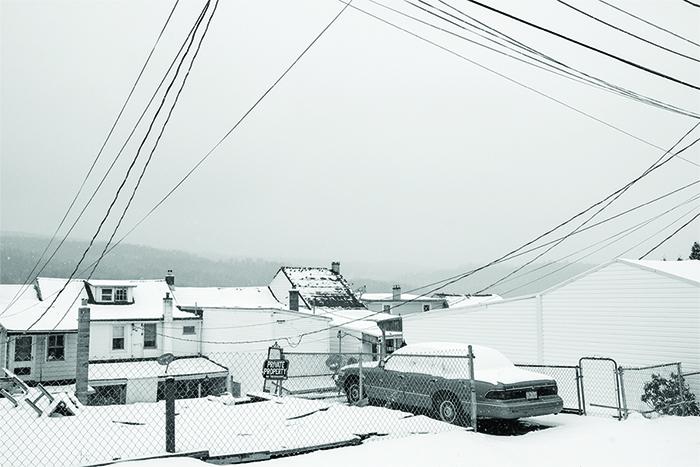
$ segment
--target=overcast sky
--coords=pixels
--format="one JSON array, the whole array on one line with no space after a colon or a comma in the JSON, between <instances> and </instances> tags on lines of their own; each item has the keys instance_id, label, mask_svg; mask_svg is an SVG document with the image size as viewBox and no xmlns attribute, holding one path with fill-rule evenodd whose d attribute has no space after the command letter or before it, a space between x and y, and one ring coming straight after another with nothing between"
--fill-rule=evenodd
<instances>
[{"instance_id":1,"label":"overcast sky","mask_svg":"<svg viewBox=\"0 0 700 467\"><path fill-rule=\"evenodd\" d=\"M437 268L491 260L536 236L633 179L660 156L662 152L449 53L349 8L266 99L163 206L127 238L127 242L226 256L404 263ZM1 230L51 235L98 151L172 7L173 1L2 1ZM222 0L183 94L120 232L125 232L147 211L214 145L344 5L335 0L259 1ZM613 95L521 64L402 17L366 0L355 0L354 4L656 145L670 148L697 120ZM683 108L700 113L700 92L640 71L491 14L463 0L447 1L514 37L588 73ZM652 68L700 85L699 64L656 48L587 19L552 0L530 2L488 0L490 4ZM81 207L121 146L204 2L181 1L120 123L79 200ZM637 184L598 218L603 218L700 178L699 166L676 159ZM700 10L680 0L610 1L700 43ZM696 199L588 258L588 262L609 259L661 231L624 256L636 258L700 210ZM700 192L700 184L560 245L545 258L559 258L653 217ZM622 14L595 0L571 0L572 4L678 52L700 57L700 49ZM103 189L73 232L76 239L91 237L141 138L133 138ZM655 252L651 258L687 256L692 241L700 238L697 221ZM401 0L378 0L402 11L467 35ZM700 144L683 155L700 165ZM99 238L106 239L112 219Z\"/></svg>"}]
</instances>

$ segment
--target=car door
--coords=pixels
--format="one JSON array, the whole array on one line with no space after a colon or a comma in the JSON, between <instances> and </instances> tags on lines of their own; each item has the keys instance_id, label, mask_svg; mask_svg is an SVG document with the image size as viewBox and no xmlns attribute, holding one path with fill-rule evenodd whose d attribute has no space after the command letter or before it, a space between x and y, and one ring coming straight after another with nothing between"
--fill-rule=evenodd
<instances>
[{"instance_id":1,"label":"car door","mask_svg":"<svg viewBox=\"0 0 700 467\"><path fill-rule=\"evenodd\" d=\"M388 357L383 366L374 368L371 373L371 378L369 382L372 388L368 388L368 397L382 401L388 404L394 403L401 404L403 401L403 384L405 377L402 373L392 368L392 357Z\"/></svg>"}]
</instances>

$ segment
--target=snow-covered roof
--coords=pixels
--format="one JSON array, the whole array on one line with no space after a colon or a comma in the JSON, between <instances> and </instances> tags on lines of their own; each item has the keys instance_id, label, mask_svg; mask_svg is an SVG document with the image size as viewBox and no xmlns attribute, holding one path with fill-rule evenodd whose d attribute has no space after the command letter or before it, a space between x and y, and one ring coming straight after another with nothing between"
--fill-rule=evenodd
<instances>
[{"instance_id":1,"label":"snow-covered roof","mask_svg":"<svg viewBox=\"0 0 700 467\"><path fill-rule=\"evenodd\" d=\"M91 314L90 319L94 321L129 320L154 320L163 318L163 299L172 292L163 278L154 280L135 280L121 281L124 286L133 287L133 302L121 304L90 303ZM173 313L173 319L197 318L194 314L174 308ZM95 287L95 281L90 280L89 285ZM117 281L107 281L99 281L111 284Z\"/></svg>"},{"instance_id":2,"label":"snow-covered roof","mask_svg":"<svg viewBox=\"0 0 700 467\"><path fill-rule=\"evenodd\" d=\"M364 308L359 309L316 308L316 315L331 318L331 326L336 326L351 331L359 332L376 337L381 337L382 333L376 323L386 320L394 320L400 317L386 313L380 313L372 312ZM395 332L389 331L385 333L388 337L401 336L402 332Z\"/></svg>"},{"instance_id":3,"label":"snow-covered roof","mask_svg":"<svg viewBox=\"0 0 700 467\"><path fill-rule=\"evenodd\" d=\"M202 308L231 308L254 309L284 309L284 305L277 301L267 286L261 287L178 287L173 290L176 304L181 307L194 309L195 307Z\"/></svg>"},{"instance_id":4,"label":"snow-covered roof","mask_svg":"<svg viewBox=\"0 0 700 467\"><path fill-rule=\"evenodd\" d=\"M82 299L87 297L83 281L79 279L71 280L51 308L47 310L48 306L52 303L58 292L66 283L66 279L54 278L36 278L36 288L32 285L26 287L20 298L5 311L0 318L0 324L9 331L25 331L31 326L31 332L68 331L77 331L77 311ZM2 301L0 305L0 310L5 310L14 295L6 296L15 286L2 285ZM38 318L37 324L32 325ZM37 289L41 298L37 294Z\"/></svg>"},{"instance_id":5,"label":"snow-covered roof","mask_svg":"<svg viewBox=\"0 0 700 467\"><path fill-rule=\"evenodd\" d=\"M109 280L89 281L89 285L93 287L101 283L132 287L133 303L105 304L94 302L82 279L72 279L53 306L47 312L47 307L51 304L58 292L66 283L67 279L38 277L36 281L36 288L32 285L26 287L19 299L0 316L0 325L11 331L24 331L39 318L38 322L30 328L32 332L64 332L77 331L78 310L83 298L89 300L90 316L92 321L128 320L133 321L163 319L163 299L170 290L164 280L143 280L113 281ZM1 285L0 290L0 311L5 309L19 289L19 285ZM194 314L174 308L172 316L176 319L197 318Z\"/></svg>"},{"instance_id":6,"label":"snow-covered roof","mask_svg":"<svg viewBox=\"0 0 700 467\"><path fill-rule=\"evenodd\" d=\"M166 374L166 366L158 363L155 359L152 360L130 361L101 362L89 364L89 374L88 379L91 384L102 381L109 381L158 377L165 378ZM221 375L229 373L227 368L204 357L186 357L174 360L167 368L167 376Z\"/></svg>"},{"instance_id":7,"label":"snow-covered roof","mask_svg":"<svg viewBox=\"0 0 700 467\"><path fill-rule=\"evenodd\" d=\"M473 295L465 294L435 294L434 296L442 298L447 301L449 307L472 305L502 300L501 296L494 294Z\"/></svg>"},{"instance_id":8,"label":"snow-covered roof","mask_svg":"<svg viewBox=\"0 0 700 467\"><path fill-rule=\"evenodd\" d=\"M134 287L138 285L138 283L143 282L138 280L127 280L97 279L90 279L89 283L93 286L98 287Z\"/></svg>"},{"instance_id":9,"label":"snow-covered roof","mask_svg":"<svg viewBox=\"0 0 700 467\"><path fill-rule=\"evenodd\" d=\"M418 295L407 293L401 293L399 299L394 299L393 293L363 293L360 297L362 301L368 302L385 301L393 302L396 301L404 301L427 302L443 302L446 300L441 297L430 296L426 295Z\"/></svg>"},{"instance_id":10,"label":"snow-covered roof","mask_svg":"<svg viewBox=\"0 0 700 467\"><path fill-rule=\"evenodd\" d=\"M298 291L308 305L312 307L337 308L364 308L364 306L341 275L327 268L317 267L289 267L285 266L280 269L287 277L291 283Z\"/></svg>"},{"instance_id":11,"label":"snow-covered roof","mask_svg":"<svg viewBox=\"0 0 700 467\"><path fill-rule=\"evenodd\" d=\"M621 257L618 261L670 275L678 277L700 284L700 261L696 260L672 261L644 260L621 259Z\"/></svg>"}]
</instances>

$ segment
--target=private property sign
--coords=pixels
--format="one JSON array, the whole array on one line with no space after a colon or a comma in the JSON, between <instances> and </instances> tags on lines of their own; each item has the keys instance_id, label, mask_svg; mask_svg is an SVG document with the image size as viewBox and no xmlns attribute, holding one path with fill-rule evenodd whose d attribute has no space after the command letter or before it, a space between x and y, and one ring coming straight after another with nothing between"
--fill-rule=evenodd
<instances>
[{"instance_id":1,"label":"private property sign","mask_svg":"<svg viewBox=\"0 0 700 467\"><path fill-rule=\"evenodd\" d=\"M268 357L264 362L262 372L263 378L267 380L286 380L288 375L289 361L284 358L283 350L276 342L274 345L268 348Z\"/></svg>"},{"instance_id":2,"label":"private property sign","mask_svg":"<svg viewBox=\"0 0 700 467\"><path fill-rule=\"evenodd\" d=\"M285 359L268 359L264 361L262 373L263 377L268 380L286 380L288 372L289 365L289 361Z\"/></svg>"}]
</instances>

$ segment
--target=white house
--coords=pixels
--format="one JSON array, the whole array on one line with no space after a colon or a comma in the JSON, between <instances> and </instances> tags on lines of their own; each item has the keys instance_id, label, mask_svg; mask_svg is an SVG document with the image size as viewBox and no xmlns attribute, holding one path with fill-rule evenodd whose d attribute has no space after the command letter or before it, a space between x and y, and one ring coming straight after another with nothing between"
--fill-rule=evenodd
<instances>
[{"instance_id":1,"label":"white house","mask_svg":"<svg viewBox=\"0 0 700 467\"><path fill-rule=\"evenodd\" d=\"M397 315L403 316L414 313L426 312L435 309L441 309L449 307L446 299L442 297L436 297L425 295L419 295L407 293L402 293L400 285L394 285L391 293L372 293L366 292L362 294L360 298L367 308L373 311L381 311Z\"/></svg>"},{"instance_id":2,"label":"white house","mask_svg":"<svg viewBox=\"0 0 700 467\"><path fill-rule=\"evenodd\" d=\"M432 341L453 341L483 344L500 350L517 363L576 365L581 356L608 356L624 366L642 366L681 361L684 372L700 371L700 261L644 261L617 259L595 268L539 293L516 298L413 315L404 318L404 336L409 343ZM700 378L687 380L700 395Z\"/></svg>"},{"instance_id":3,"label":"white house","mask_svg":"<svg viewBox=\"0 0 700 467\"><path fill-rule=\"evenodd\" d=\"M331 352L354 352L373 353L379 356L383 329L386 340L386 349L389 353L402 344L401 318L384 312L369 310L360 300L340 273L340 263L333 261L331 268L313 267L281 267L268 285L273 296L292 311L331 318L331 327L327 335Z\"/></svg>"}]
</instances>

